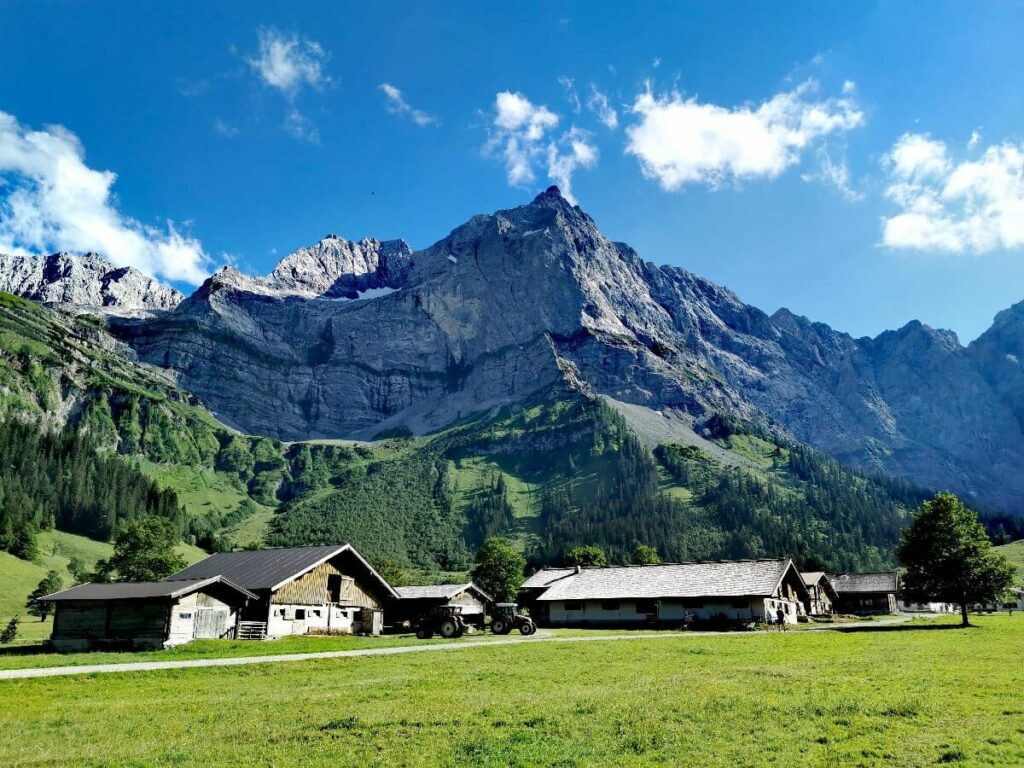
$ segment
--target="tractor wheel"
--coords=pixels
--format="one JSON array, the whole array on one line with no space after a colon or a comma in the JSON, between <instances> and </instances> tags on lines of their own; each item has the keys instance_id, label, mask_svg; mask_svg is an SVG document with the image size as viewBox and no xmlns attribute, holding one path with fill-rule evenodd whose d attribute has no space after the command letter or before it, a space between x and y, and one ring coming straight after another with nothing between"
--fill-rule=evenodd
<instances>
[{"instance_id":1,"label":"tractor wheel","mask_svg":"<svg viewBox=\"0 0 1024 768\"><path fill-rule=\"evenodd\" d=\"M536 632L536 628L535 624L531 621L527 621L522 623L520 627L520 633L525 636L532 635Z\"/></svg>"},{"instance_id":2,"label":"tractor wheel","mask_svg":"<svg viewBox=\"0 0 1024 768\"><path fill-rule=\"evenodd\" d=\"M433 632L424 628L419 628L416 633L416 637L419 639L431 639L433 636Z\"/></svg>"},{"instance_id":3,"label":"tractor wheel","mask_svg":"<svg viewBox=\"0 0 1024 768\"><path fill-rule=\"evenodd\" d=\"M495 619L492 623L491 628L493 633L499 635L507 634L510 630L510 628L504 619Z\"/></svg>"},{"instance_id":4,"label":"tractor wheel","mask_svg":"<svg viewBox=\"0 0 1024 768\"><path fill-rule=\"evenodd\" d=\"M440 633L442 637L449 639L458 636L458 626L455 621L449 619L442 622L440 626Z\"/></svg>"}]
</instances>

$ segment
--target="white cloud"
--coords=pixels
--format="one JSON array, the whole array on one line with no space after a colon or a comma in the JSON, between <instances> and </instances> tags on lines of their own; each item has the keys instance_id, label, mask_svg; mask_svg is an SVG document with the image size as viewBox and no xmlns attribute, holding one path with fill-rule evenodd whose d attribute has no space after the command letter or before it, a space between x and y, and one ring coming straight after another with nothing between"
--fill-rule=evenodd
<instances>
[{"instance_id":1,"label":"white cloud","mask_svg":"<svg viewBox=\"0 0 1024 768\"><path fill-rule=\"evenodd\" d=\"M853 187L848 166L844 160L833 161L827 149L823 147L818 150L819 168L818 173L808 173L800 175L803 180L809 182L820 182L837 190L847 201L861 201L865 196Z\"/></svg>"},{"instance_id":2,"label":"white cloud","mask_svg":"<svg viewBox=\"0 0 1024 768\"><path fill-rule=\"evenodd\" d=\"M83 147L76 136L61 126L52 126L40 131L33 131L22 125L11 115L0 112L0 188L4 192L0 204L0 252L41 253L63 250L74 252L96 251L118 266L133 266L151 275L198 285L207 275L210 261L198 240L179 233L171 221L166 222L166 230L144 224L121 213L115 208L111 190L117 176L113 172L94 170L85 164Z\"/></svg>"},{"instance_id":3,"label":"white cloud","mask_svg":"<svg viewBox=\"0 0 1024 768\"><path fill-rule=\"evenodd\" d=\"M508 182L514 186L524 186L536 181L536 166L546 159L548 177L558 183L566 199L575 202L572 196L572 177L576 169L594 167L598 158L597 148L590 142L588 133L574 127L556 137L554 133L560 121L559 116L542 105L534 105L524 94L506 91L496 94L491 136L485 149L490 152L500 153L505 163Z\"/></svg>"},{"instance_id":4,"label":"white cloud","mask_svg":"<svg viewBox=\"0 0 1024 768\"><path fill-rule=\"evenodd\" d=\"M228 123L220 118L215 118L213 125L213 128L216 133L227 138L234 138L238 136L240 132L239 128L233 125Z\"/></svg>"},{"instance_id":5,"label":"white cloud","mask_svg":"<svg viewBox=\"0 0 1024 768\"><path fill-rule=\"evenodd\" d=\"M817 82L810 80L791 91L780 93L757 106L747 105L731 108L700 102L695 98L685 99L678 93L658 97L648 90L637 97L631 110L640 120L627 128L627 152L638 157L644 175L658 181L665 190L674 191L687 184L700 183L715 188L725 183L757 178L773 179L800 161L803 151L822 137L851 130L863 123L864 115L849 97L810 100L817 89Z\"/></svg>"},{"instance_id":6,"label":"white cloud","mask_svg":"<svg viewBox=\"0 0 1024 768\"><path fill-rule=\"evenodd\" d=\"M982 139L982 135L980 130L976 129L972 131L972 132L968 141L967 145L969 149L972 149L978 145Z\"/></svg>"},{"instance_id":7,"label":"white cloud","mask_svg":"<svg viewBox=\"0 0 1024 768\"><path fill-rule=\"evenodd\" d=\"M320 141L320 135L317 127L311 120L303 115L297 109L293 108L287 113L282 127L285 132L294 138L313 144L318 144Z\"/></svg>"},{"instance_id":8,"label":"white cloud","mask_svg":"<svg viewBox=\"0 0 1024 768\"><path fill-rule=\"evenodd\" d=\"M580 98L575 88L574 79L567 76L560 76L558 81L566 91L567 98L572 105L574 113L580 113L582 106Z\"/></svg>"},{"instance_id":9,"label":"white cloud","mask_svg":"<svg viewBox=\"0 0 1024 768\"><path fill-rule=\"evenodd\" d=\"M561 137L558 142L550 142L547 149L548 175L559 187L564 197L575 205L576 200L572 193L572 176L578 168L592 168L598 160L598 150L589 140L589 133L573 127Z\"/></svg>"},{"instance_id":10,"label":"white cloud","mask_svg":"<svg viewBox=\"0 0 1024 768\"><path fill-rule=\"evenodd\" d=\"M389 83L383 83L378 87L386 95L388 111L397 114L407 114L417 125L426 126L439 123L437 118L423 110L415 108L406 101L401 90Z\"/></svg>"},{"instance_id":11,"label":"white cloud","mask_svg":"<svg viewBox=\"0 0 1024 768\"><path fill-rule=\"evenodd\" d=\"M500 147L506 166L508 182L515 186L527 184L535 180L533 161L544 153L543 141L547 132L557 126L560 118L544 106L535 106L522 94L505 91L497 93L495 101L494 132L488 145L492 149Z\"/></svg>"},{"instance_id":12,"label":"white cloud","mask_svg":"<svg viewBox=\"0 0 1024 768\"><path fill-rule=\"evenodd\" d=\"M896 215L882 218L882 243L893 248L928 250L956 253L983 253L1002 248L1024 247L1024 144L1005 143L988 146L978 160L957 162L950 157L947 145L926 135L908 133L900 137L882 162L890 177L885 195L901 209Z\"/></svg>"},{"instance_id":13,"label":"white cloud","mask_svg":"<svg viewBox=\"0 0 1024 768\"><path fill-rule=\"evenodd\" d=\"M617 128L618 124L618 116L616 110L610 106L608 96L599 90L595 85L591 84L591 95L587 102L587 107L597 115L599 120L608 128L613 130Z\"/></svg>"},{"instance_id":14,"label":"white cloud","mask_svg":"<svg viewBox=\"0 0 1024 768\"><path fill-rule=\"evenodd\" d=\"M259 57L246 60L264 83L281 91L291 98L304 84L316 88L331 82L329 78L323 74L323 66L329 57L320 44L310 40L299 38L296 34L286 35L273 28L259 30Z\"/></svg>"}]
</instances>

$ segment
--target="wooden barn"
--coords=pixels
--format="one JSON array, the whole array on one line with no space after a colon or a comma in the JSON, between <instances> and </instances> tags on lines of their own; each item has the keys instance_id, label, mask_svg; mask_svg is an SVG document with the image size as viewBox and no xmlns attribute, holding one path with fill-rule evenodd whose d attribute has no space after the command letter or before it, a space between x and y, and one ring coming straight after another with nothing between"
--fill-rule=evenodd
<instances>
[{"instance_id":1,"label":"wooden barn","mask_svg":"<svg viewBox=\"0 0 1024 768\"><path fill-rule=\"evenodd\" d=\"M543 622L552 626L630 626L680 624L688 621L731 622L761 621L781 609L786 623L796 622L808 598L804 581L790 559L715 561L669 564L561 569L534 602L544 608ZM533 577L533 585L546 578L543 571Z\"/></svg>"},{"instance_id":2,"label":"wooden barn","mask_svg":"<svg viewBox=\"0 0 1024 768\"><path fill-rule=\"evenodd\" d=\"M809 616L827 616L833 614L833 606L838 596L827 574L819 571L813 572L804 572L802 576L808 591L808 602L804 605Z\"/></svg>"},{"instance_id":3,"label":"wooden barn","mask_svg":"<svg viewBox=\"0 0 1024 768\"><path fill-rule=\"evenodd\" d=\"M897 594L899 587L899 574L895 571L882 572L829 574L828 577L836 591L837 597L834 608L837 613L868 615L893 613L897 611Z\"/></svg>"},{"instance_id":4,"label":"wooden barn","mask_svg":"<svg viewBox=\"0 0 1024 768\"><path fill-rule=\"evenodd\" d=\"M460 584L425 585L396 587L399 599L388 608L388 624L406 621L413 622L433 609L442 606L461 606L463 619L468 623L478 626L483 626L487 613L488 605L493 602L490 596L471 582Z\"/></svg>"},{"instance_id":5,"label":"wooden barn","mask_svg":"<svg viewBox=\"0 0 1024 768\"><path fill-rule=\"evenodd\" d=\"M55 610L51 641L56 650L67 651L107 648L156 649L187 643L194 639L234 637L239 615L248 603L257 599L254 594L218 575L170 582L116 583L96 583L82 584L47 596L42 600L53 603Z\"/></svg>"},{"instance_id":6,"label":"wooden barn","mask_svg":"<svg viewBox=\"0 0 1024 768\"><path fill-rule=\"evenodd\" d=\"M388 602L398 599L398 594L354 548L346 544L217 553L168 578L167 581L222 576L250 591L257 597L244 608L238 637L256 639L314 632L345 634L379 634L383 628L383 608Z\"/></svg>"}]
</instances>

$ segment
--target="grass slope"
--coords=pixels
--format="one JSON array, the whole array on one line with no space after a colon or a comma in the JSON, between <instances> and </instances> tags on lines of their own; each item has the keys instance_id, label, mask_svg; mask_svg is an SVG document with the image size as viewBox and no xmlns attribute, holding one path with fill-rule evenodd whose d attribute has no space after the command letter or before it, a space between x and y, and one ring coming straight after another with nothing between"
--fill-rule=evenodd
<instances>
[{"instance_id":1,"label":"grass slope","mask_svg":"<svg viewBox=\"0 0 1024 768\"><path fill-rule=\"evenodd\" d=\"M0 752L10 764L83 765L196 765L577 766L654 766L678 764L709 766L893 766L904 768L942 764L1010 766L1024 765L1024 672L1016 653L1024 642L1024 617L981 617L979 629L915 629L867 633L799 633L572 643L540 643L436 653L253 666L0 682Z\"/></svg>"},{"instance_id":2,"label":"grass slope","mask_svg":"<svg viewBox=\"0 0 1024 768\"><path fill-rule=\"evenodd\" d=\"M1019 583L1024 584L1024 538L1012 543L995 547L995 550L1005 556L1017 569Z\"/></svg>"}]
</instances>

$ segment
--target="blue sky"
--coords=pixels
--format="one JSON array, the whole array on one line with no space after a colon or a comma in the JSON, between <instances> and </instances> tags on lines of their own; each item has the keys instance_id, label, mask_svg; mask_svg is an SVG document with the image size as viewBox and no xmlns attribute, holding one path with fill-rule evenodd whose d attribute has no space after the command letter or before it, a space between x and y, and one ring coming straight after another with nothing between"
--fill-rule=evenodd
<instances>
[{"instance_id":1,"label":"blue sky","mask_svg":"<svg viewBox=\"0 0 1024 768\"><path fill-rule=\"evenodd\" d=\"M573 195L611 238L628 242L648 260L685 267L734 289L742 299L770 312L782 306L856 335L872 335L916 318L973 339L1001 309L1024 298L1024 5L1008 3L930 4L925 16L911 4L861 3L700 4L490 3L408 4L366 3L60 3L0 1L0 247L29 251L95 248L185 286L228 261L252 272L267 272L282 255L332 232L348 237L406 238L415 248L429 245L473 214L524 203L555 179Z\"/></svg>"}]
</instances>

